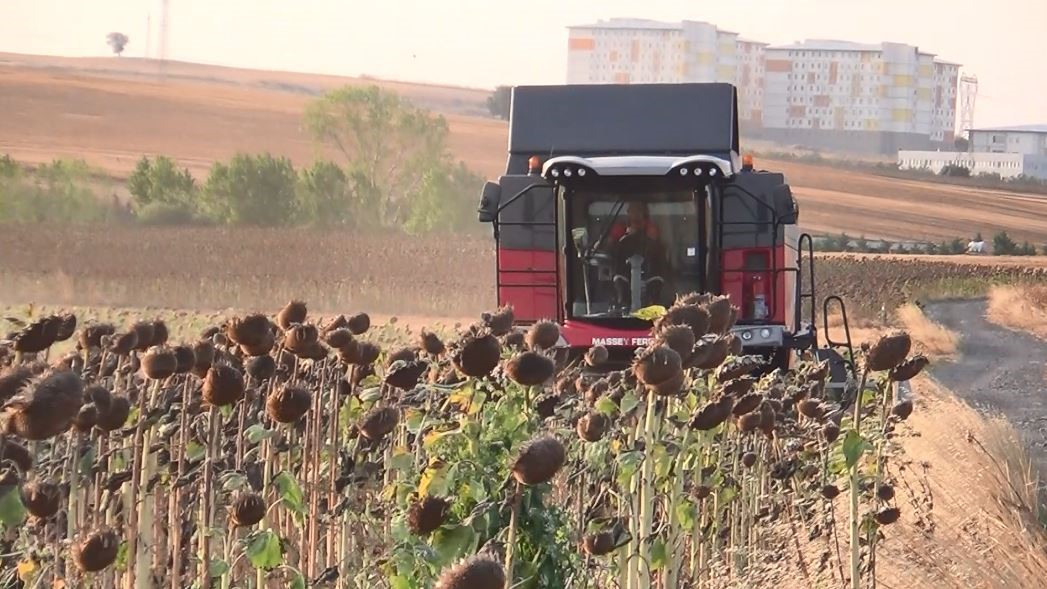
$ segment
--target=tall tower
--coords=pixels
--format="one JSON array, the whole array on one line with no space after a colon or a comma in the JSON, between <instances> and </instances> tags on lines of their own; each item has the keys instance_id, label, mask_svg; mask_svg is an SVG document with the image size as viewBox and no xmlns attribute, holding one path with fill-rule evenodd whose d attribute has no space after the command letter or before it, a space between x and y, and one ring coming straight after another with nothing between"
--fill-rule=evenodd
<instances>
[{"instance_id":1,"label":"tall tower","mask_svg":"<svg viewBox=\"0 0 1047 589\"><path fill-rule=\"evenodd\" d=\"M972 75L963 75L960 81L960 132L961 136L966 136L974 125L975 106L978 89L978 81L976 76Z\"/></svg>"},{"instance_id":2,"label":"tall tower","mask_svg":"<svg viewBox=\"0 0 1047 589\"><path fill-rule=\"evenodd\" d=\"M169 20L169 0L161 0L161 11L159 27L159 49L158 54L160 73L162 79L166 76L166 64L168 48Z\"/></svg>"}]
</instances>

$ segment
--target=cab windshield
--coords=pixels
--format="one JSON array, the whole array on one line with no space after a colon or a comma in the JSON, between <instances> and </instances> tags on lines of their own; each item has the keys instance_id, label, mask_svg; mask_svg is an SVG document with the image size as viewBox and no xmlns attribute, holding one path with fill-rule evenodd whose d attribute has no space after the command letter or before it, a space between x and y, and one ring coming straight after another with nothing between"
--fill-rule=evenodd
<instances>
[{"instance_id":1,"label":"cab windshield","mask_svg":"<svg viewBox=\"0 0 1047 589\"><path fill-rule=\"evenodd\" d=\"M704 194L686 190L640 192L574 189L567 198L569 256L567 262L567 297L571 316L581 318L627 318L643 308L655 305L670 306L677 295L701 289L705 254L703 223L698 204Z\"/></svg>"}]
</instances>

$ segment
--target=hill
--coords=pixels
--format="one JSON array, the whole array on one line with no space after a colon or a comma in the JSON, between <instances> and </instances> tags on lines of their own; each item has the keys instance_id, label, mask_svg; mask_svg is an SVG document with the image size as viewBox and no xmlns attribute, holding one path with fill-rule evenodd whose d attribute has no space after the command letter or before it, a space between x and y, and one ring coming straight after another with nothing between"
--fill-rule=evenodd
<instances>
[{"instance_id":1,"label":"hill","mask_svg":"<svg viewBox=\"0 0 1047 589\"><path fill-rule=\"evenodd\" d=\"M81 157L117 176L126 175L143 154L168 154L202 177L213 161L227 158L237 151L270 151L288 156L297 164L305 164L321 153L300 126L302 110L310 99L326 90L345 84L380 84L446 116L451 130L451 148L458 157L489 178L504 170L507 124L484 114L487 91L483 90L294 73L238 69L170 61L162 70L156 61L119 58L59 58L0 54L0 95L4 96L4 119L0 126L0 152L26 162L46 162L55 157ZM762 160L756 166L784 171L801 204L800 225L807 231L902 239L949 239L1005 229L1017 239L1047 244L1047 197L885 177L872 174L794 162Z\"/></svg>"}]
</instances>

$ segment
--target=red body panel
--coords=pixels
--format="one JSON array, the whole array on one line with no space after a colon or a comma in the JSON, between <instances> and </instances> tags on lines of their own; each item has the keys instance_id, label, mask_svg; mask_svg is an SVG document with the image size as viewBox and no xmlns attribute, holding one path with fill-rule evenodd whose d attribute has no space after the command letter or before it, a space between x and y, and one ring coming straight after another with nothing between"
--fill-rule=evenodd
<instances>
[{"instance_id":1,"label":"red body panel","mask_svg":"<svg viewBox=\"0 0 1047 589\"><path fill-rule=\"evenodd\" d=\"M753 294L763 292L766 296L768 315L763 321L785 325L791 329L797 327L790 324L794 316L796 272L786 268L797 268L796 249L781 244L776 248L741 248L722 251L722 294L728 295L733 303L740 308L739 320L753 319ZM746 259L752 257L761 260L761 267L766 269L752 271L746 270Z\"/></svg>"},{"instance_id":2,"label":"red body panel","mask_svg":"<svg viewBox=\"0 0 1047 589\"><path fill-rule=\"evenodd\" d=\"M556 253L552 251L530 250L518 250L499 248L498 253L498 306L507 305L514 306L514 315L518 321L530 322L543 319L558 320L558 290L556 282Z\"/></svg>"}]
</instances>

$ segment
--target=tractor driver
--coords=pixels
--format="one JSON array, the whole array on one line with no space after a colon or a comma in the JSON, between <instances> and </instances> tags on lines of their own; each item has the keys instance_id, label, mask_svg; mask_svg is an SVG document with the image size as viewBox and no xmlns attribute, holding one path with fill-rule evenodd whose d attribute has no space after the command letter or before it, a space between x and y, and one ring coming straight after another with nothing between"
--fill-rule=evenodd
<instances>
[{"instance_id":1,"label":"tractor driver","mask_svg":"<svg viewBox=\"0 0 1047 589\"><path fill-rule=\"evenodd\" d=\"M619 303L627 306L630 300L630 284L631 268L628 262L629 258L638 254L643 258L644 305L654 304L659 300L664 281L663 277L666 262L658 228L650 219L647 205L642 201L630 201L627 210L627 221L616 223L609 232L609 239L614 262L614 275L613 280Z\"/></svg>"}]
</instances>

